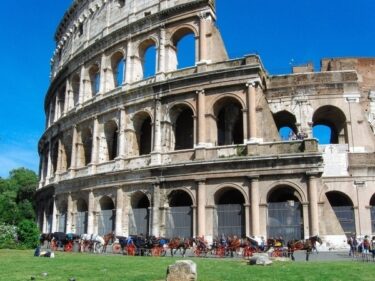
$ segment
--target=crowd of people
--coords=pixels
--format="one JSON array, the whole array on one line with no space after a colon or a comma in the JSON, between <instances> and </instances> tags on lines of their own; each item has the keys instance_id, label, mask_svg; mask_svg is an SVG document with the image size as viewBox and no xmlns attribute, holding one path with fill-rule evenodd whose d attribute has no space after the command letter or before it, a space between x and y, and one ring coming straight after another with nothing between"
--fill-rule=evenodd
<instances>
[{"instance_id":1,"label":"crowd of people","mask_svg":"<svg viewBox=\"0 0 375 281\"><path fill-rule=\"evenodd\" d=\"M370 239L369 235L365 235L364 238L357 238L356 235L353 235L348 238L347 244L348 243L350 247L349 255L353 257L354 258L361 257L367 260L368 261L371 253L373 260L375 257L375 236L374 236Z\"/></svg>"}]
</instances>

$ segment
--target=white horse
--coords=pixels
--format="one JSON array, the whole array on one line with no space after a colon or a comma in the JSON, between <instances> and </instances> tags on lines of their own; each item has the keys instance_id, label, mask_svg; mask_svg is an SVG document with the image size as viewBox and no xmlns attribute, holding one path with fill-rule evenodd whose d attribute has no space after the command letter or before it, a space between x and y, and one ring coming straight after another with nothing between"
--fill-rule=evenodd
<instances>
[{"instance_id":1,"label":"white horse","mask_svg":"<svg viewBox=\"0 0 375 281\"><path fill-rule=\"evenodd\" d=\"M103 250L103 247L105 243L104 239L100 236L97 234L82 234L80 237L80 242L81 252L83 252L86 246L92 246L92 249L94 253L99 252L100 254Z\"/></svg>"}]
</instances>

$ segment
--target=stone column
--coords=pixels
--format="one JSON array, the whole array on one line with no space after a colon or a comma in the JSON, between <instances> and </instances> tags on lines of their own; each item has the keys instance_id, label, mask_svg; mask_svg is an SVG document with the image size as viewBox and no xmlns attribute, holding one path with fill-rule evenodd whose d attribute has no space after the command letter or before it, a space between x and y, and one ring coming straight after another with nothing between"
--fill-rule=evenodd
<instances>
[{"instance_id":1,"label":"stone column","mask_svg":"<svg viewBox=\"0 0 375 281\"><path fill-rule=\"evenodd\" d=\"M200 16L200 25L199 44L199 54L200 62L198 63L206 63L207 61L207 24L208 20L203 11L202 14Z\"/></svg>"},{"instance_id":2,"label":"stone column","mask_svg":"<svg viewBox=\"0 0 375 281\"><path fill-rule=\"evenodd\" d=\"M197 211L198 223L198 230L197 232L198 236L205 236L206 234L206 192L205 179L202 179L197 181L197 188L198 202L197 206L198 212Z\"/></svg>"},{"instance_id":3,"label":"stone column","mask_svg":"<svg viewBox=\"0 0 375 281\"><path fill-rule=\"evenodd\" d=\"M51 153L52 147L51 140L49 140L48 146L49 144L48 153L48 157L47 168L47 172L46 179L48 183L50 178L51 178L52 166L52 162Z\"/></svg>"},{"instance_id":4,"label":"stone column","mask_svg":"<svg viewBox=\"0 0 375 281\"><path fill-rule=\"evenodd\" d=\"M63 114L61 115L64 115L69 111L70 107L70 98L71 92L70 87L70 83L69 79L67 79L66 83L65 94L65 98L64 96L65 101L64 105Z\"/></svg>"},{"instance_id":5,"label":"stone column","mask_svg":"<svg viewBox=\"0 0 375 281\"><path fill-rule=\"evenodd\" d=\"M57 92L53 95L55 95L55 107L54 122L55 122L59 119L60 115L60 109L59 102L60 104L59 93Z\"/></svg>"},{"instance_id":6,"label":"stone column","mask_svg":"<svg viewBox=\"0 0 375 281\"><path fill-rule=\"evenodd\" d=\"M66 231L67 233L71 233L72 231L72 226L73 220L72 222L73 214L73 205L71 193L69 191L67 199L67 210L66 217L67 215L66 224Z\"/></svg>"},{"instance_id":7,"label":"stone column","mask_svg":"<svg viewBox=\"0 0 375 281\"><path fill-rule=\"evenodd\" d=\"M259 236L260 234L260 227L259 220L260 222L259 207L259 177L251 177L250 180L250 187L251 207L251 234L254 236Z\"/></svg>"},{"instance_id":8,"label":"stone column","mask_svg":"<svg viewBox=\"0 0 375 281\"><path fill-rule=\"evenodd\" d=\"M53 195L53 206L52 221L52 225L51 229L52 231L50 232L56 232L57 230L57 216L56 199L56 195Z\"/></svg>"},{"instance_id":9,"label":"stone column","mask_svg":"<svg viewBox=\"0 0 375 281\"><path fill-rule=\"evenodd\" d=\"M159 54L158 61L158 72L160 73L164 73L165 71L166 61L165 48L166 32L164 27L162 27L160 28L159 41L159 49L158 56Z\"/></svg>"},{"instance_id":10,"label":"stone column","mask_svg":"<svg viewBox=\"0 0 375 281\"><path fill-rule=\"evenodd\" d=\"M245 234L246 236L250 236L250 208L250 204L244 204L245 218Z\"/></svg>"},{"instance_id":11,"label":"stone column","mask_svg":"<svg viewBox=\"0 0 375 281\"><path fill-rule=\"evenodd\" d=\"M200 90L196 92L197 94L197 99L198 119L197 138L198 142L197 145L198 147L202 147L206 146L206 136L205 132L206 128L205 111L205 92L204 90Z\"/></svg>"},{"instance_id":12,"label":"stone column","mask_svg":"<svg viewBox=\"0 0 375 281\"><path fill-rule=\"evenodd\" d=\"M126 150L125 152L126 143L125 139L126 121L126 114L125 107L121 107L119 110L119 137L118 148L119 154L118 152L119 157L120 157L124 158L125 156Z\"/></svg>"},{"instance_id":13,"label":"stone column","mask_svg":"<svg viewBox=\"0 0 375 281\"><path fill-rule=\"evenodd\" d=\"M77 132L77 126L75 125L73 125L72 130L73 130L72 141L72 145L71 160L71 164L70 169L71 171L77 168L77 144L78 142L77 137L78 139Z\"/></svg>"},{"instance_id":14,"label":"stone column","mask_svg":"<svg viewBox=\"0 0 375 281\"><path fill-rule=\"evenodd\" d=\"M96 171L96 164L98 163L99 155L99 140L100 142L99 133L99 125L98 118L99 117L95 116L93 122L93 127L92 144L91 159L92 169L92 173L95 173Z\"/></svg>"},{"instance_id":15,"label":"stone column","mask_svg":"<svg viewBox=\"0 0 375 281\"><path fill-rule=\"evenodd\" d=\"M123 209L123 192L122 187L118 187L117 189L116 198L116 217L115 234L121 236L123 235L122 219Z\"/></svg>"},{"instance_id":16,"label":"stone column","mask_svg":"<svg viewBox=\"0 0 375 281\"><path fill-rule=\"evenodd\" d=\"M160 223L161 225L160 216L160 184L159 182L155 182L153 185L153 199L152 218L152 235L156 236L156 237L160 236Z\"/></svg>"},{"instance_id":17,"label":"stone column","mask_svg":"<svg viewBox=\"0 0 375 281\"><path fill-rule=\"evenodd\" d=\"M309 203L310 223L310 236L318 235L319 234L318 203L317 177L317 174L307 174L308 178L308 187Z\"/></svg>"},{"instance_id":18,"label":"stone column","mask_svg":"<svg viewBox=\"0 0 375 281\"><path fill-rule=\"evenodd\" d=\"M94 199L95 201L94 197L93 190L90 190L89 192L88 199L89 197L88 204L88 215L87 230L88 234L92 234L94 231Z\"/></svg>"},{"instance_id":19,"label":"stone column","mask_svg":"<svg viewBox=\"0 0 375 281\"><path fill-rule=\"evenodd\" d=\"M132 44L130 40L129 40L127 44L126 60L125 71L125 82L126 84L130 84L132 81L132 73L133 69L132 64Z\"/></svg>"},{"instance_id":20,"label":"stone column","mask_svg":"<svg viewBox=\"0 0 375 281\"><path fill-rule=\"evenodd\" d=\"M254 83L249 83L245 86L247 86L247 95L248 119L248 123L247 121L248 127L248 142L256 142L257 138L257 133L256 106L256 84Z\"/></svg>"},{"instance_id":21,"label":"stone column","mask_svg":"<svg viewBox=\"0 0 375 281\"><path fill-rule=\"evenodd\" d=\"M85 101L86 91L86 84L85 86L86 81L85 74L86 76L86 71L84 66L81 67L80 77L79 94L78 104L80 105Z\"/></svg>"},{"instance_id":22,"label":"stone column","mask_svg":"<svg viewBox=\"0 0 375 281\"><path fill-rule=\"evenodd\" d=\"M153 133L153 147L151 155L151 164L153 165L157 165L161 164L161 102L159 98L155 98L154 112Z\"/></svg>"},{"instance_id":23,"label":"stone column","mask_svg":"<svg viewBox=\"0 0 375 281\"><path fill-rule=\"evenodd\" d=\"M107 84L108 80L108 78L110 70L107 66L107 58L105 54L106 53L103 53L101 58L100 71L100 82L99 93L97 94L104 94L109 88Z\"/></svg>"}]
</instances>

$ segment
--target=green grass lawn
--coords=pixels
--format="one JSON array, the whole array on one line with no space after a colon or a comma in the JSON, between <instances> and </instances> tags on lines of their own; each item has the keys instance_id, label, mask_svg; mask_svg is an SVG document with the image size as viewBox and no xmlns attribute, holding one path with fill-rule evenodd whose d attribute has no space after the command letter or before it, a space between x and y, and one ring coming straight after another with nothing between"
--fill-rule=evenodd
<instances>
[{"instance_id":1,"label":"green grass lawn","mask_svg":"<svg viewBox=\"0 0 375 281\"><path fill-rule=\"evenodd\" d=\"M66 281L73 276L78 281L84 280L91 281L120 281L129 280L146 281L165 280L167 266L180 258L164 257L160 258L146 257L132 257L117 255L100 255L56 252L55 258L34 257L32 251L0 250L0 280L14 281L23 280L21 281L31 280L32 275L37 280L62 280ZM375 262L366 263L354 261L336 262L276 262L269 266L248 266L244 260L236 259L222 259L192 258L197 263L198 273L198 280L216 281L223 280L284 280L317 280L321 281L330 280L375 280ZM48 276L42 276L45 271Z\"/></svg>"}]
</instances>

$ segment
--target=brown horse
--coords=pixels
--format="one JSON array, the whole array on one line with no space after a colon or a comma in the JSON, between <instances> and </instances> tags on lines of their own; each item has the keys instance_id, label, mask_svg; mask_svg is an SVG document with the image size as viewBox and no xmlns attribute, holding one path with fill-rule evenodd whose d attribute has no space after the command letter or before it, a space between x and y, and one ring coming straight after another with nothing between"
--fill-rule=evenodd
<instances>
[{"instance_id":1,"label":"brown horse","mask_svg":"<svg viewBox=\"0 0 375 281\"><path fill-rule=\"evenodd\" d=\"M186 250L193 246L193 239L190 238L189 240L188 238L182 239L177 237L172 239L171 239L169 243L168 244L168 248L169 248L171 252L171 254L172 258L177 251L178 250L182 251L182 256L185 257ZM173 251L174 249L174 253Z\"/></svg>"},{"instance_id":2,"label":"brown horse","mask_svg":"<svg viewBox=\"0 0 375 281\"><path fill-rule=\"evenodd\" d=\"M116 237L114 233L115 232L110 232L103 236L104 242L103 249L103 253L107 253L106 252L107 245L109 244L110 240L112 245L116 239Z\"/></svg>"},{"instance_id":3,"label":"brown horse","mask_svg":"<svg viewBox=\"0 0 375 281\"><path fill-rule=\"evenodd\" d=\"M288 247L288 255L293 261L295 260L294 255L294 251L301 250L306 250L306 261L310 260L309 259L309 256L314 248L315 250L316 248L316 242L320 243L318 244L322 244L321 238L317 235L313 236L308 239L304 240L292 240L288 241L287 245Z\"/></svg>"}]
</instances>

